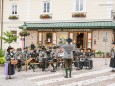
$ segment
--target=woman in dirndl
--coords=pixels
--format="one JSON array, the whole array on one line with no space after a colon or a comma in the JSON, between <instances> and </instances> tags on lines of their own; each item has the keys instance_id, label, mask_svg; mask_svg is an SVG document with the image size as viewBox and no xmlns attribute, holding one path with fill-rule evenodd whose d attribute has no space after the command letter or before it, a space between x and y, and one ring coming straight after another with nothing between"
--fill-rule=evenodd
<instances>
[{"instance_id":1,"label":"woman in dirndl","mask_svg":"<svg viewBox=\"0 0 115 86\"><path fill-rule=\"evenodd\" d=\"M115 72L115 42L113 42L112 45L112 47L110 51L111 58L110 61L110 67L112 67L112 72Z\"/></svg>"},{"instance_id":2,"label":"woman in dirndl","mask_svg":"<svg viewBox=\"0 0 115 86\"><path fill-rule=\"evenodd\" d=\"M11 75L14 75L15 73L15 69L14 65L11 64L11 60L14 59L15 59L13 51L15 49L13 48L10 46L9 46L5 55L6 62L5 65L5 72L6 78L5 76L6 81L7 79L11 79Z\"/></svg>"}]
</instances>

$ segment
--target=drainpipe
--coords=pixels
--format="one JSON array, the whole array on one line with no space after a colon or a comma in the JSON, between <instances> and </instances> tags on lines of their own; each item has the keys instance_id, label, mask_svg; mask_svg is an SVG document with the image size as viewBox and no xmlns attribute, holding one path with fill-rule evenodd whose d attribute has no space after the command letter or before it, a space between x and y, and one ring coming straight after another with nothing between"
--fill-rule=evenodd
<instances>
[{"instance_id":1,"label":"drainpipe","mask_svg":"<svg viewBox=\"0 0 115 86\"><path fill-rule=\"evenodd\" d=\"M0 11L1 17L0 15L1 19L1 23L0 21L1 25L1 38L3 36L2 32L3 34L3 8L4 2L3 1L5 0L0 0ZM2 39L1 41L1 46L0 46L2 50Z\"/></svg>"}]
</instances>

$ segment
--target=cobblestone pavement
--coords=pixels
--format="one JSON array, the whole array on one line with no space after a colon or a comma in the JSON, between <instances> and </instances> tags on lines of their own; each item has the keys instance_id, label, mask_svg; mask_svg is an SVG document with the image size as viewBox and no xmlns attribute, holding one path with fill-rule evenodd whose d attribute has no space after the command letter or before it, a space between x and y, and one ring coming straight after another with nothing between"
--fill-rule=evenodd
<instances>
[{"instance_id":1,"label":"cobblestone pavement","mask_svg":"<svg viewBox=\"0 0 115 86\"><path fill-rule=\"evenodd\" d=\"M34 73L32 70L28 70L26 73L25 71L17 72L16 73L13 77L13 79L7 80L5 80L4 71L4 67L0 67L0 86L115 86L115 72L110 72L111 70L110 66L109 68L109 64L110 59L107 59L107 63L108 63L106 66L104 60L106 59L102 58L93 58L94 66L94 68L90 70L82 69L84 70L76 70L75 66L74 68L73 66L72 77L73 78L64 78L64 70L61 69L60 71L58 68L57 72L53 73L55 72L50 72L51 68L51 67L46 70L48 71L42 72L41 69L36 69Z\"/></svg>"}]
</instances>

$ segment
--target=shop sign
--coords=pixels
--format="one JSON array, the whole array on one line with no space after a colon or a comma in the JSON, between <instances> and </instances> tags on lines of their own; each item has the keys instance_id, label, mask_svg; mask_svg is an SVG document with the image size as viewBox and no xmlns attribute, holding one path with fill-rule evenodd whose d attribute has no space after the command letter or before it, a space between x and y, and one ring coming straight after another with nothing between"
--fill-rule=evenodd
<instances>
[{"instance_id":1,"label":"shop sign","mask_svg":"<svg viewBox=\"0 0 115 86\"><path fill-rule=\"evenodd\" d=\"M45 31L43 32L48 31L58 31L56 32L63 31L91 31L91 29L38 29L38 31Z\"/></svg>"}]
</instances>

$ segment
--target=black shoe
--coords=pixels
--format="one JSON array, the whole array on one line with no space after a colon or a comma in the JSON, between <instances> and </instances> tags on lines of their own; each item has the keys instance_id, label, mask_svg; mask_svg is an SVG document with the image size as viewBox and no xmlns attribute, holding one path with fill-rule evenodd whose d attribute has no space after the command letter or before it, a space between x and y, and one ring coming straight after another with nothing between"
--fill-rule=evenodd
<instances>
[{"instance_id":1,"label":"black shoe","mask_svg":"<svg viewBox=\"0 0 115 86\"><path fill-rule=\"evenodd\" d=\"M42 69L42 71L45 71L45 69Z\"/></svg>"},{"instance_id":2,"label":"black shoe","mask_svg":"<svg viewBox=\"0 0 115 86\"><path fill-rule=\"evenodd\" d=\"M115 70L110 71L113 72L115 72Z\"/></svg>"},{"instance_id":3,"label":"black shoe","mask_svg":"<svg viewBox=\"0 0 115 86\"><path fill-rule=\"evenodd\" d=\"M64 78L69 78L66 76L64 76Z\"/></svg>"},{"instance_id":4,"label":"black shoe","mask_svg":"<svg viewBox=\"0 0 115 86\"><path fill-rule=\"evenodd\" d=\"M75 69L78 70L82 70L79 68Z\"/></svg>"},{"instance_id":5,"label":"black shoe","mask_svg":"<svg viewBox=\"0 0 115 86\"><path fill-rule=\"evenodd\" d=\"M53 72L57 72L54 70L50 71Z\"/></svg>"},{"instance_id":6,"label":"black shoe","mask_svg":"<svg viewBox=\"0 0 115 86\"><path fill-rule=\"evenodd\" d=\"M8 80L10 78L5 77L5 80Z\"/></svg>"}]
</instances>

